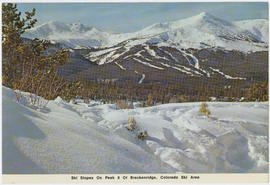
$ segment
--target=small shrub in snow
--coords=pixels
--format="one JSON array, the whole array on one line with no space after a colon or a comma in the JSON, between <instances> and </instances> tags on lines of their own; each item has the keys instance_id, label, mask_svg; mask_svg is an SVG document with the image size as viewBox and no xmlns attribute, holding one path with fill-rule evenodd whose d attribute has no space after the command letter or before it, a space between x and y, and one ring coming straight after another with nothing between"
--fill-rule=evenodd
<instances>
[{"instance_id":1,"label":"small shrub in snow","mask_svg":"<svg viewBox=\"0 0 270 185\"><path fill-rule=\"evenodd\" d=\"M201 113L205 114L208 118L211 113L209 109L208 110L208 105L206 103L202 103L201 106L200 111L199 109L200 113Z\"/></svg>"},{"instance_id":2,"label":"small shrub in snow","mask_svg":"<svg viewBox=\"0 0 270 185\"><path fill-rule=\"evenodd\" d=\"M89 104L90 104L90 99L89 98L85 98L83 99L84 103Z\"/></svg>"},{"instance_id":3,"label":"small shrub in snow","mask_svg":"<svg viewBox=\"0 0 270 185\"><path fill-rule=\"evenodd\" d=\"M148 95L147 104L149 106L153 106L153 98L152 94L150 94Z\"/></svg>"},{"instance_id":4,"label":"small shrub in snow","mask_svg":"<svg viewBox=\"0 0 270 185\"><path fill-rule=\"evenodd\" d=\"M49 101L41 97L31 93L27 92L22 92L18 90L13 91L15 92L16 96L17 102L21 104L32 108L36 110L38 109L42 109L46 107Z\"/></svg>"},{"instance_id":5,"label":"small shrub in snow","mask_svg":"<svg viewBox=\"0 0 270 185\"><path fill-rule=\"evenodd\" d=\"M139 107L146 107L146 103L144 102L142 102Z\"/></svg>"},{"instance_id":6,"label":"small shrub in snow","mask_svg":"<svg viewBox=\"0 0 270 185\"><path fill-rule=\"evenodd\" d=\"M73 99L69 102L76 105L77 104L78 104L76 100Z\"/></svg>"},{"instance_id":7,"label":"small shrub in snow","mask_svg":"<svg viewBox=\"0 0 270 185\"><path fill-rule=\"evenodd\" d=\"M128 125L126 127L127 130L132 131L136 129L137 127L136 121L135 121L134 117L130 117L128 120Z\"/></svg>"},{"instance_id":8,"label":"small shrub in snow","mask_svg":"<svg viewBox=\"0 0 270 185\"><path fill-rule=\"evenodd\" d=\"M137 138L141 140L145 140L148 136L147 131L141 131L143 132L139 132L137 136Z\"/></svg>"},{"instance_id":9,"label":"small shrub in snow","mask_svg":"<svg viewBox=\"0 0 270 185\"><path fill-rule=\"evenodd\" d=\"M123 100L118 100L116 103L117 106L121 109L134 109L133 103L132 102L128 103L130 102Z\"/></svg>"},{"instance_id":10,"label":"small shrub in snow","mask_svg":"<svg viewBox=\"0 0 270 185\"><path fill-rule=\"evenodd\" d=\"M134 117L130 117L128 120L128 124L125 128L130 131L132 131L136 130L136 138L140 140L145 140L148 136L147 131L142 131L142 129L140 129L137 125L135 120Z\"/></svg>"}]
</instances>

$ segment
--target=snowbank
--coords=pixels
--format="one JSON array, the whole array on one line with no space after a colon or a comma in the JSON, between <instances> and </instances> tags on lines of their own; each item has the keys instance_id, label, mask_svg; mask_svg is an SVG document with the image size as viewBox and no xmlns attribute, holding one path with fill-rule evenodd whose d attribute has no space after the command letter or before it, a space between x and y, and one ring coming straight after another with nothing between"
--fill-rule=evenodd
<instances>
[{"instance_id":1,"label":"snowbank","mask_svg":"<svg viewBox=\"0 0 270 185\"><path fill-rule=\"evenodd\" d=\"M100 128L94 123L83 118L75 111L72 105L50 101L48 105L48 110L46 113L33 110L17 103L13 91L4 87L3 92L3 174L29 173L33 174L40 173L60 174L71 173L143 173L174 172L172 168L161 161L155 156L151 152L143 150L140 146L126 140L114 133Z\"/></svg>"},{"instance_id":2,"label":"snowbank","mask_svg":"<svg viewBox=\"0 0 270 185\"><path fill-rule=\"evenodd\" d=\"M170 173L174 172L211 173L258 172L268 172L268 103L253 102L249 103L228 103L214 102L208 103L211 114L209 118L199 114L200 103L184 103L168 104L146 108L140 108L125 110L117 110L114 104L98 105L89 105L82 103L76 105L63 102L60 98L48 103L47 111L37 111L17 103L12 90L3 87L3 173L140 173ZM137 140L135 132L130 132L126 128L128 117L134 117L138 125L142 130L146 130L149 136L145 141Z\"/></svg>"}]
</instances>

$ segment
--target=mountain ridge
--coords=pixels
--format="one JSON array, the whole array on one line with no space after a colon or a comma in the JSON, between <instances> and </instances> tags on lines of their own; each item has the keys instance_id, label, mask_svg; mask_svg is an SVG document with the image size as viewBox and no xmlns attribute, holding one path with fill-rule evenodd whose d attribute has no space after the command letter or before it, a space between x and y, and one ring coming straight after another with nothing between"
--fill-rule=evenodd
<instances>
[{"instance_id":1,"label":"mountain ridge","mask_svg":"<svg viewBox=\"0 0 270 185\"><path fill-rule=\"evenodd\" d=\"M181 84L181 89L196 89L203 84L206 86L213 85L222 88L229 85L235 88L247 88L256 81L263 81L268 78L266 75L268 67L268 40L265 39L268 34L268 21L258 20L229 22L205 13L179 20L163 23L156 23L136 32L130 33L110 33L90 27L87 27L80 24L66 24L57 22L51 22L50 25L44 24L45 28L51 28L44 39L54 40L65 48L69 48L71 52L70 62L64 66L59 67L58 72L66 78L70 80L95 81L110 81L121 83L131 82L137 85L143 85L151 83L160 84ZM57 32L52 32L58 28L61 29ZM31 29L35 31L41 27Z\"/></svg>"},{"instance_id":2,"label":"mountain ridge","mask_svg":"<svg viewBox=\"0 0 270 185\"><path fill-rule=\"evenodd\" d=\"M200 42L206 42L207 45L224 47L228 49L237 49L242 51L253 50L260 50L259 47L248 46L248 48L234 48L230 47L231 43L227 40L251 41L248 44L255 42L260 43L268 43L267 34L268 36L267 21L257 20L248 20L232 22L226 21L216 17L208 13L203 12L197 15L183 19L162 23L156 23L135 32L125 33L110 33L106 31L103 31L92 26L86 26L82 24L69 24L56 21L51 21L38 26L26 32L24 36L28 38L38 38L58 41L58 42L63 43L72 48L79 47L109 47L120 43L127 40L148 37L150 38L142 43L144 43L152 39L167 43L168 40L174 43L189 42L196 42L196 44L188 46L188 43L183 43L183 47L188 48L200 48ZM262 29L255 27L258 25L264 28ZM242 46L247 43L237 43ZM246 29L244 26L248 25Z\"/></svg>"}]
</instances>

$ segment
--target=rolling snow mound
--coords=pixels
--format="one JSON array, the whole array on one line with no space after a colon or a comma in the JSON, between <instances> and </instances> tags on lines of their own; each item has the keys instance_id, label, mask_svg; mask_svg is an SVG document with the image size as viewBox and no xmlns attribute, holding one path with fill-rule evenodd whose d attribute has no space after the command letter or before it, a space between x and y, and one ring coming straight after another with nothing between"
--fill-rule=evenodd
<instances>
[{"instance_id":1,"label":"rolling snow mound","mask_svg":"<svg viewBox=\"0 0 270 185\"><path fill-rule=\"evenodd\" d=\"M138 108L126 110L119 109L113 104L98 105L95 101L88 104L83 103L73 104L64 102L60 97L53 101L49 101L47 109L38 111L17 102L13 90L3 87L3 174L30 173L48 173L52 174L79 173L91 174L104 173L227 173L268 172L268 102L228 103L214 102L208 103L211 114L209 118L198 113L201 103L179 103L167 104L145 108ZM136 132L131 132L126 129L127 119L134 116L137 126L142 130L146 130L149 136L143 141L136 139Z\"/></svg>"}]
</instances>

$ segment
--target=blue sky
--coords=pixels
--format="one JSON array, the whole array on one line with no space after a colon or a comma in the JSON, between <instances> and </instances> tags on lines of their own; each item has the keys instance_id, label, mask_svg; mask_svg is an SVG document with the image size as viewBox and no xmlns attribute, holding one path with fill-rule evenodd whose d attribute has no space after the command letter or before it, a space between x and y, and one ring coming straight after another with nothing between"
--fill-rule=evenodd
<instances>
[{"instance_id":1,"label":"blue sky","mask_svg":"<svg viewBox=\"0 0 270 185\"><path fill-rule=\"evenodd\" d=\"M265 2L224 2L220 3L208 2L194 2L190 3L186 2L173 2L171 3L18 3L18 10L24 12L29 11L33 8L37 9L36 16L39 24L53 20L69 23L77 23L79 22L90 26L94 26L100 29L113 31L116 32L133 32L155 23L161 22L172 21L198 14L202 12L206 12L223 19L231 21L232 20L242 20L247 19L268 18L268 4Z\"/></svg>"}]
</instances>

